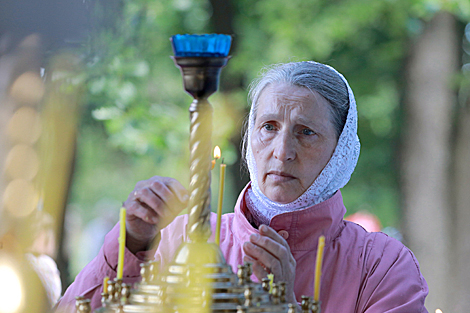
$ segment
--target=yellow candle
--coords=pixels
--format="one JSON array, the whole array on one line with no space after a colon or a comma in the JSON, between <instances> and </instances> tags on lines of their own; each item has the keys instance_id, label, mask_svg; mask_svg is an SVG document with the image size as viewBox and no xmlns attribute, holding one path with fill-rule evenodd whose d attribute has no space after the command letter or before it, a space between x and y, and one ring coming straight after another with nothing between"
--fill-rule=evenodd
<instances>
[{"instance_id":1,"label":"yellow candle","mask_svg":"<svg viewBox=\"0 0 470 313\"><path fill-rule=\"evenodd\" d=\"M120 215L120 226L119 247L119 255L118 260L117 277L118 279L122 279L123 275L124 259L125 246L126 238L126 210L125 208L121 208Z\"/></svg>"},{"instance_id":2,"label":"yellow candle","mask_svg":"<svg viewBox=\"0 0 470 313\"><path fill-rule=\"evenodd\" d=\"M325 238L323 235L319 237L317 250L316 265L315 274L314 301L319 301L320 288L321 276L322 265L323 259L323 255L325 242Z\"/></svg>"},{"instance_id":3,"label":"yellow candle","mask_svg":"<svg viewBox=\"0 0 470 313\"><path fill-rule=\"evenodd\" d=\"M221 163L220 168L219 189L218 203L217 214L216 235L215 240L216 244L220 245L220 234L221 224L222 206L223 202L224 184L225 174L226 164Z\"/></svg>"},{"instance_id":4,"label":"yellow candle","mask_svg":"<svg viewBox=\"0 0 470 313\"><path fill-rule=\"evenodd\" d=\"M107 293L109 277L107 276L106 276L103 281L103 293Z\"/></svg>"},{"instance_id":5,"label":"yellow candle","mask_svg":"<svg viewBox=\"0 0 470 313\"><path fill-rule=\"evenodd\" d=\"M273 291L272 290L272 286L274 282L274 274L271 273L267 275L267 276L269 280L269 288L270 286L269 292Z\"/></svg>"}]
</instances>

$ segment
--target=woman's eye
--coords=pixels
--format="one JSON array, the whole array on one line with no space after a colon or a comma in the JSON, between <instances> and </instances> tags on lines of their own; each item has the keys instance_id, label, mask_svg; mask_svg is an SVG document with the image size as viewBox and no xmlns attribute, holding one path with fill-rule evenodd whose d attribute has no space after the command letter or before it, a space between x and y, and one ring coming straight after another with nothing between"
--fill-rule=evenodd
<instances>
[{"instance_id":1,"label":"woman's eye","mask_svg":"<svg viewBox=\"0 0 470 313\"><path fill-rule=\"evenodd\" d=\"M309 135L314 135L315 133L313 130L306 128L302 130L302 134L304 135L311 136Z\"/></svg>"},{"instance_id":2,"label":"woman's eye","mask_svg":"<svg viewBox=\"0 0 470 313\"><path fill-rule=\"evenodd\" d=\"M275 129L273 125L271 124L264 124L263 127L265 130L271 131Z\"/></svg>"}]
</instances>

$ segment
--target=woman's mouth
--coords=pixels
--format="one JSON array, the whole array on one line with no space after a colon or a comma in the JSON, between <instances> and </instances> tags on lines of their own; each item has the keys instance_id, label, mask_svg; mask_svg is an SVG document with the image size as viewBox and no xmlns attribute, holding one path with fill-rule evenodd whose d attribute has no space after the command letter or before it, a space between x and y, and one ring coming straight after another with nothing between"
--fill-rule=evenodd
<instances>
[{"instance_id":1,"label":"woman's mouth","mask_svg":"<svg viewBox=\"0 0 470 313\"><path fill-rule=\"evenodd\" d=\"M296 179L296 177L288 173L281 171L269 171L267 174L267 178L274 182L279 182L279 183L283 182L287 182Z\"/></svg>"}]
</instances>

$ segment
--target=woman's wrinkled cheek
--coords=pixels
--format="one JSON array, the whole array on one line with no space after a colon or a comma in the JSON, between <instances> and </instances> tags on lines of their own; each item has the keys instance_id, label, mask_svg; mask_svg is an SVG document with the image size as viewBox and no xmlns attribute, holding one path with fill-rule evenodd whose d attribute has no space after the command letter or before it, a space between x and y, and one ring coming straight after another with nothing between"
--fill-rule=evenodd
<instances>
[{"instance_id":1,"label":"woman's wrinkled cheek","mask_svg":"<svg viewBox=\"0 0 470 313\"><path fill-rule=\"evenodd\" d=\"M255 132L252 139L252 148L254 152L259 153L265 149L268 145L269 144L268 139L262 134L258 132Z\"/></svg>"},{"instance_id":2,"label":"woman's wrinkled cheek","mask_svg":"<svg viewBox=\"0 0 470 313\"><path fill-rule=\"evenodd\" d=\"M265 182L264 175L265 171L264 166L266 162L263 157L263 154L266 150L266 146L259 133L254 132L252 136L251 142L251 146L253 153L253 154L255 161L255 165L257 169L257 175L259 186L263 191L263 186Z\"/></svg>"},{"instance_id":3,"label":"woman's wrinkled cheek","mask_svg":"<svg viewBox=\"0 0 470 313\"><path fill-rule=\"evenodd\" d=\"M261 142L258 135L253 134L252 138L251 139L251 148L253 152L254 157L257 163L259 162L259 155L262 147Z\"/></svg>"}]
</instances>

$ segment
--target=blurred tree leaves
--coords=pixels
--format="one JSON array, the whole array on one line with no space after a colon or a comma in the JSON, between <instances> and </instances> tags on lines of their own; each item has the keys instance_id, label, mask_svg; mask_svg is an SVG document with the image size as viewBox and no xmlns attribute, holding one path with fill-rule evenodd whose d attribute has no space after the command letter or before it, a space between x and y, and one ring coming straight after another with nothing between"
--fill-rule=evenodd
<instances>
[{"instance_id":1,"label":"blurred tree leaves","mask_svg":"<svg viewBox=\"0 0 470 313\"><path fill-rule=\"evenodd\" d=\"M84 57L88 76L86 112L82 121L76 170L71 202L85 212L85 219L89 220L100 213L93 211L94 204L101 198L109 198L124 201L136 182L157 175L175 177L187 186L189 174L188 157L189 118L188 108L192 98L183 91L181 75L171 59L172 52L169 38L176 33L196 33L207 32L210 15L210 4L206 1L178 0L151 1L147 0L113 2L104 0L94 2L93 29L84 48ZM213 96L214 109L214 144L221 146L226 163L233 164L238 159L237 150L228 140L231 134L239 134L237 121L242 119L243 107L234 102L241 99L236 93L231 97L222 94ZM233 206L233 200L226 205Z\"/></svg>"}]
</instances>

